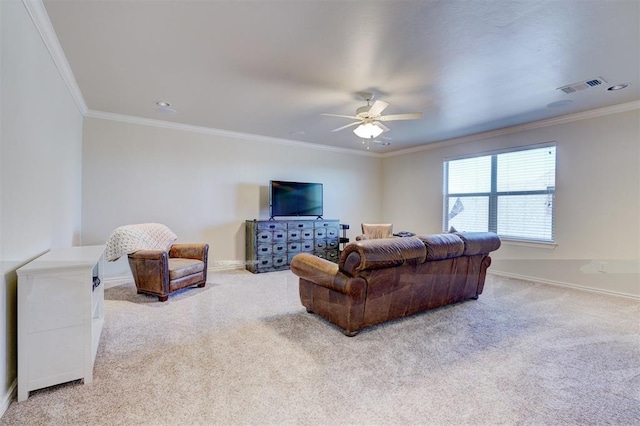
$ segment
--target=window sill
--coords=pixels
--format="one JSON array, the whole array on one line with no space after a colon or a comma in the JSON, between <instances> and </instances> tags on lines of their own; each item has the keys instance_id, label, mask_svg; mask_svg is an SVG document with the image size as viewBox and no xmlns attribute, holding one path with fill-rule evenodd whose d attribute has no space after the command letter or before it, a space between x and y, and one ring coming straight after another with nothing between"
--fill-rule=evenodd
<instances>
[{"instance_id":1,"label":"window sill","mask_svg":"<svg viewBox=\"0 0 640 426\"><path fill-rule=\"evenodd\" d=\"M551 250L556 248L558 244L554 242L541 242L526 240L513 239L501 237L501 242L506 245L521 246L526 247L547 249L551 249Z\"/></svg>"}]
</instances>

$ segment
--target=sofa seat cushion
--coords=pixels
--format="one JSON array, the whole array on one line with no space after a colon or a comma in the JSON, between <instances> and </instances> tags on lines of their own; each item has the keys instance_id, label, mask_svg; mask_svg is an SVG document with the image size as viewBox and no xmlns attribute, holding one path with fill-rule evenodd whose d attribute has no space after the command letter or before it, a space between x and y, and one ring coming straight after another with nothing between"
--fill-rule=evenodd
<instances>
[{"instance_id":1,"label":"sofa seat cushion","mask_svg":"<svg viewBox=\"0 0 640 426\"><path fill-rule=\"evenodd\" d=\"M178 258L169 258L168 260L169 276L170 280L178 279L183 277L201 272L204 270L204 262L196 259Z\"/></svg>"}]
</instances>

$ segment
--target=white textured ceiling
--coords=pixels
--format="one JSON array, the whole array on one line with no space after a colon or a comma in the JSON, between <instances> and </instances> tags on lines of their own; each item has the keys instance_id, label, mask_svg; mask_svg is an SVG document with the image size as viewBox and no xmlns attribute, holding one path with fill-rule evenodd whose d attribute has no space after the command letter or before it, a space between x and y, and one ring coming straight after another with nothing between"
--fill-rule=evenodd
<instances>
[{"instance_id":1,"label":"white textured ceiling","mask_svg":"<svg viewBox=\"0 0 640 426\"><path fill-rule=\"evenodd\" d=\"M274 1L44 0L45 7L89 109L336 147L362 149L361 141L348 129L333 134L331 130L350 122L346 119L322 116L323 112L351 115L364 103L356 93L367 90L391 105L383 113L424 112L422 120L387 122L391 146L372 145L371 151L386 152L640 99L640 1L632 0L473 1L469 0L417 1L280 0ZM562 86L602 76L609 84L569 95L556 89ZM178 112L172 115L157 113L154 101L168 100ZM629 88L615 92L606 90L609 85L630 82ZM569 106L548 109L547 104L562 100L573 100Z\"/></svg>"}]
</instances>

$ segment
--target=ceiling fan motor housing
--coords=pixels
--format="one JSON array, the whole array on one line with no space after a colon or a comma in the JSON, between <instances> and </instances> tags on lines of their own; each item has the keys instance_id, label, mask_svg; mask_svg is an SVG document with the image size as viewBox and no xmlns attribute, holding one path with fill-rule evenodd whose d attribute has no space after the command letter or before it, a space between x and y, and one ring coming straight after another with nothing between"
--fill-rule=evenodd
<instances>
[{"instance_id":1,"label":"ceiling fan motor housing","mask_svg":"<svg viewBox=\"0 0 640 426\"><path fill-rule=\"evenodd\" d=\"M369 111L371 107L372 106L367 105L365 106L363 106L356 109L356 116L360 118L368 118L369 116Z\"/></svg>"}]
</instances>

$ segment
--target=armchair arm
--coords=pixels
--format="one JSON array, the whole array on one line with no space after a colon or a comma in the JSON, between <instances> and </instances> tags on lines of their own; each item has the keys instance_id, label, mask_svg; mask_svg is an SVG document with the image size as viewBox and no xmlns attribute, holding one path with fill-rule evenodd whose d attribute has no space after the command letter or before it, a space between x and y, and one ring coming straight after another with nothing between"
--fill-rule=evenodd
<instances>
[{"instance_id":1,"label":"armchair arm","mask_svg":"<svg viewBox=\"0 0 640 426\"><path fill-rule=\"evenodd\" d=\"M140 250L135 252L128 255L129 258L135 260L154 260L161 261L162 259L167 257L165 251L159 250Z\"/></svg>"},{"instance_id":2,"label":"armchair arm","mask_svg":"<svg viewBox=\"0 0 640 426\"><path fill-rule=\"evenodd\" d=\"M156 294L167 294L169 291L168 255L166 251L160 250L140 250L128 255L128 260L134 280L139 291L147 291Z\"/></svg>"},{"instance_id":3,"label":"armchair arm","mask_svg":"<svg viewBox=\"0 0 640 426\"><path fill-rule=\"evenodd\" d=\"M207 262L208 252L209 245L205 243L202 244L199 243L195 244L173 244L169 251L169 257L174 258L184 258L195 259L200 260L206 263Z\"/></svg>"},{"instance_id":4,"label":"armchair arm","mask_svg":"<svg viewBox=\"0 0 640 426\"><path fill-rule=\"evenodd\" d=\"M338 265L325 259L320 258L309 253L300 253L295 256L292 261L290 266L293 273L302 278L315 284L338 292L343 294L350 295L361 290L355 283L361 283L360 279L352 279L338 270Z\"/></svg>"}]
</instances>

